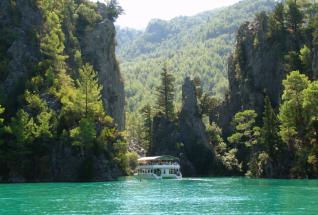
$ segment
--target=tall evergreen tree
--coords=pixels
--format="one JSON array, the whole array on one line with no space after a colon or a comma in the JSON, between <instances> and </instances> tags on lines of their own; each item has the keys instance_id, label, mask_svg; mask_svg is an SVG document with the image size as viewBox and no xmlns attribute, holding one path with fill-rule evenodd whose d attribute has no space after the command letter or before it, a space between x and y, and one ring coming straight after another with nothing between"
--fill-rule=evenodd
<instances>
[{"instance_id":1,"label":"tall evergreen tree","mask_svg":"<svg viewBox=\"0 0 318 215\"><path fill-rule=\"evenodd\" d=\"M307 167L307 163L309 148L310 148L308 139L307 138L308 127L309 123L310 113L304 109L304 91L310 83L306 75L302 74L298 71L292 71L283 82L284 90L282 98L282 103L280 107L279 118L281 124L279 133L283 141L287 144L289 152L292 157L292 167L290 173L292 177L304 177L308 176Z\"/></svg>"},{"instance_id":2,"label":"tall evergreen tree","mask_svg":"<svg viewBox=\"0 0 318 215\"><path fill-rule=\"evenodd\" d=\"M143 125L144 129L143 134L143 142L144 142L143 146L147 151L151 151L152 143L152 132L153 134L152 124L153 120L152 119L152 107L148 104L142 108L141 112L143 119Z\"/></svg>"},{"instance_id":3,"label":"tall evergreen tree","mask_svg":"<svg viewBox=\"0 0 318 215\"><path fill-rule=\"evenodd\" d=\"M298 5L296 1L289 1L288 4L288 10L286 20L287 18L287 27L295 33L298 33L301 26L303 22L303 14Z\"/></svg>"},{"instance_id":4,"label":"tall evergreen tree","mask_svg":"<svg viewBox=\"0 0 318 215\"><path fill-rule=\"evenodd\" d=\"M282 42L283 41L279 39L283 39L286 33L285 22L285 15L284 4L282 3L278 3L276 6L274 11L270 14L269 19L269 34L273 39L278 40Z\"/></svg>"},{"instance_id":5,"label":"tall evergreen tree","mask_svg":"<svg viewBox=\"0 0 318 215\"><path fill-rule=\"evenodd\" d=\"M40 69L44 71L44 77L42 73L33 79L33 85L41 85L35 87L51 87L53 83L56 76L60 71L65 69L65 61L68 57L64 55L64 48L65 36L62 27L63 12L64 4L64 0L59 1L45 0L39 0L36 5L40 8L44 22L41 30L39 39L40 41L40 50L43 56L43 59L40 63ZM43 83L40 82L41 78ZM39 88L36 89L39 90Z\"/></svg>"},{"instance_id":6,"label":"tall evergreen tree","mask_svg":"<svg viewBox=\"0 0 318 215\"><path fill-rule=\"evenodd\" d=\"M284 90L282 98L282 104L280 108L279 119L281 123L280 130L280 134L284 142L291 144L297 142L303 142L306 131L306 124L307 114L303 108L303 103L304 97L303 92L308 86L310 82L306 76L302 74L298 71L293 71L288 75L286 80L283 81Z\"/></svg>"},{"instance_id":7,"label":"tall evergreen tree","mask_svg":"<svg viewBox=\"0 0 318 215\"><path fill-rule=\"evenodd\" d=\"M260 143L265 147L267 152L269 152L270 156L275 155L276 151L279 147L280 138L278 134L279 130L279 123L278 118L275 113L272 107L270 100L268 96L266 96L265 99L264 106L263 121L263 125L261 129Z\"/></svg>"},{"instance_id":8,"label":"tall evergreen tree","mask_svg":"<svg viewBox=\"0 0 318 215\"><path fill-rule=\"evenodd\" d=\"M97 75L92 66L88 64L85 64L80 70L80 76L78 82L77 80L78 90L77 107L79 108L79 112L80 112L82 116L88 117L99 116L104 114L104 111L101 96L101 92L102 88L98 81Z\"/></svg>"},{"instance_id":9,"label":"tall evergreen tree","mask_svg":"<svg viewBox=\"0 0 318 215\"><path fill-rule=\"evenodd\" d=\"M172 74L170 74L167 70L167 68L165 64L164 66L161 75L161 84L157 89L157 106L158 112L162 113L166 117L171 120L175 117L174 104L175 93L174 90L174 83L175 79Z\"/></svg>"},{"instance_id":10,"label":"tall evergreen tree","mask_svg":"<svg viewBox=\"0 0 318 215\"><path fill-rule=\"evenodd\" d=\"M257 113L253 110L247 110L240 112L236 113L233 119L234 132L229 138L228 136L228 141L232 144L233 148L237 148L237 158L239 162L243 164L243 170L245 171L250 158L255 151L255 146L258 142L258 140L260 133L260 128L255 125L256 121Z\"/></svg>"}]
</instances>

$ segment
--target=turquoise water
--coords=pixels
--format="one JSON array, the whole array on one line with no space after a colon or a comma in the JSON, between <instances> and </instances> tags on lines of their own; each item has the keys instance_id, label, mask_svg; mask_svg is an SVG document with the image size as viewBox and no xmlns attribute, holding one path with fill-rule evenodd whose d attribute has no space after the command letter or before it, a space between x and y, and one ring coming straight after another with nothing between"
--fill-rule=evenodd
<instances>
[{"instance_id":1,"label":"turquoise water","mask_svg":"<svg viewBox=\"0 0 318 215\"><path fill-rule=\"evenodd\" d=\"M29 184L0 184L0 215L36 214L133 214L222 214L318 214L318 180L265 180L238 178L189 178L181 180L163 180L139 181L132 178L127 178L114 182L92 183L51 183Z\"/></svg>"}]
</instances>

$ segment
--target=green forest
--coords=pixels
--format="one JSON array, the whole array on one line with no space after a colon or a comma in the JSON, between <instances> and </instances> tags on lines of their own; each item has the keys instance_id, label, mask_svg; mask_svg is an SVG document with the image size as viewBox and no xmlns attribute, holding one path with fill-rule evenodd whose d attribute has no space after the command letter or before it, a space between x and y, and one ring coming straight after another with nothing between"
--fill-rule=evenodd
<instances>
[{"instance_id":1,"label":"green forest","mask_svg":"<svg viewBox=\"0 0 318 215\"><path fill-rule=\"evenodd\" d=\"M185 77L188 76L200 78L204 90L210 95L223 99L228 88L227 73L227 59L234 46L236 32L238 28L243 22L253 19L256 13L273 9L275 4L275 0L245 0L231 6L201 13L192 17L178 17L169 21L157 20L152 20L144 32L131 29L117 29L117 54L121 67L121 71L125 80L127 123L126 123L129 135L133 139L139 139L138 135L141 123L141 119L140 110L149 103L151 104L155 99L156 90L163 65L166 64L167 68L175 76L176 111L180 111L181 99L181 87Z\"/></svg>"},{"instance_id":2,"label":"green forest","mask_svg":"<svg viewBox=\"0 0 318 215\"><path fill-rule=\"evenodd\" d=\"M267 13L263 12L256 15L254 20L243 24L238 31L236 38L235 48L229 60L228 67L229 91L223 92L224 100L220 100L204 86L204 81L198 76L205 77L200 70L191 70L194 74L189 74L195 87L196 107L192 112L193 116L189 116L188 98L191 94L185 95L182 90L182 104L178 110L179 103L178 93L180 93L178 79L182 77L175 70L170 68L167 62L159 66L161 80L160 85L154 85L153 99L140 110L142 122L140 131L135 132L139 135L140 142L148 151L150 155L166 152L177 155L184 154L196 167L197 162L202 164L207 168L211 167L211 172L196 172L200 174L243 175L252 177L299 178L317 178L318 161L317 140L317 106L316 101L318 97L317 79L317 50L318 8L316 4L308 1L287 1L283 3L277 3L272 12ZM260 71L249 65L253 62L257 62L259 55L264 62L272 56L268 49L273 49L277 55L278 66L274 71L270 71L266 68ZM198 132L192 135L183 132L184 123L193 123L188 133L196 132L196 123L198 119L205 123L205 134ZM256 82L260 72L268 73L273 72L274 77L269 74L262 82L270 84L262 89L257 89ZM214 162L203 160L202 155L207 147L215 157ZM217 124L225 118L231 116L229 125ZM273 85L274 79L281 80L279 86ZM278 103L274 102L276 93L280 97ZM234 107L228 113L222 110L230 107ZM248 96L260 92L255 98ZM204 135L208 136L208 141L203 140ZM186 143L188 139L192 139L193 143ZM276 91L272 95L270 89ZM251 50L246 49L251 45ZM163 138L166 142L159 140Z\"/></svg>"}]
</instances>

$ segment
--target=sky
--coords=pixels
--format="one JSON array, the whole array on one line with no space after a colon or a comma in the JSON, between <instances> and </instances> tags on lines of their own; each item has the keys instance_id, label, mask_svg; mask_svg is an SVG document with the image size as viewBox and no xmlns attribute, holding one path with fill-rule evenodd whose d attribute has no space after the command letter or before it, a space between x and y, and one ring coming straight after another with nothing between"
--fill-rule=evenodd
<instances>
[{"instance_id":1,"label":"sky","mask_svg":"<svg viewBox=\"0 0 318 215\"><path fill-rule=\"evenodd\" d=\"M240 0L117 0L123 8L125 13L118 18L116 25L132 28L139 29L145 29L147 25L151 19L157 18L165 20L169 20L175 17L180 16L189 16L194 15L201 12L225 6L232 5Z\"/></svg>"}]
</instances>

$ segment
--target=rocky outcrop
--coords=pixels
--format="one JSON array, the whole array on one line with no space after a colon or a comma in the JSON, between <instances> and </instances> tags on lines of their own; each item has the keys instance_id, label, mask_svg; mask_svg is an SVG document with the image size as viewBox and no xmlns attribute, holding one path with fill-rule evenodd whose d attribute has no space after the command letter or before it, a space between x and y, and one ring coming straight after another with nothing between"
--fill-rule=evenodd
<instances>
[{"instance_id":1,"label":"rocky outcrop","mask_svg":"<svg viewBox=\"0 0 318 215\"><path fill-rule=\"evenodd\" d=\"M255 109L259 116L262 115L264 104L264 97L269 96L273 106L277 108L280 103L280 99L282 90L282 81L285 77L284 66L283 53L281 44L273 42L267 39L268 25L268 19L266 13L261 13L254 22L247 22L239 28L237 35L237 41L234 53L229 57L228 68L229 92L224 103L219 109L218 117L211 116L211 120L216 122L222 127L225 137L231 132L231 121L235 113L247 109Z\"/></svg>"},{"instance_id":2,"label":"rocky outcrop","mask_svg":"<svg viewBox=\"0 0 318 215\"><path fill-rule=\"evenodd\" d=\"M0 182L10 182L14 183L21 182L31 182L48 181L64 182L87 181L107 181L116 179L124 173L115 165L109 161L104 154L95 154L91 152L87 152L86 156L81 156L78 150L64 144L60 144L52 147L51 151L48 156L38 157L39 158L23 157L17 162L14 165L10 166L10 170L7 176L0 177Z\"/></svg>"},{"instance_id":3,"label":"rocky outcrop","mask_svg":"<svg viewBox=\"0 0 318 215\"><path fill-rule=\"evenodd\" d=\"M180 141L183 143L185 149L185 153L193 165L198 175L208 175L213 173L212 167L213 169L214 158L212 145L210 145L206 132L206 129L199 114L195 87L194 82L190 78L186 78L184 84L182 88L182 109L179 118Z\"/></svg>"},{"instance_id":4,"label":"rocky outcrop","mask_svg":"<svg viewBox=\"0 0 318 215\"><path fill-rule=\"evenodd\" d=\"M177 148L177 144L180 138L179 139L179 134L177 122L172 121L161 115L159 115L154 117L153 122L153 144L150 150L149 154L152 155L161 155L165 154L179 156L180 154L179 150Z\"/></svg>"},{"instance_id":5,"label":"rocky outcrop","mask_svg":"<svg viewBox=\"0 0 318 215\"><path fill-rule=\"evenodd\" d=\"M1 84L3 95L4 103L9 104L9 106L14 108L16 100L12 99L12 95L16 95L23 92L23 88L19 87L25 80L29 74L29 70L35 67L39 59L38 44L32 31L38 29L41 24L42 20L41 14L30 1L19 0L15 1L15 6L12 1L4 0L0 2L0 34L7 39L10 44L8 44L7 55L9 62L6 68L6 76L2 78L3 84ZM1 41L1 45L5 47L4 41ZM5 70L0 72L5 73Z\"/></svg>"},{"instance_id":6,"label":"rocky outcrop","mask_svg":"<svg viewBox=\"0 0 318 215\"><path fill-rule=\"evenodd\" d=\"M153 124L153 146L150 152L150 155L158 155L167 154L176 156L180 158L181 167L183 175L187 176L208 175L213 175L214 157L212 145L210 143L206 133L206 129L199 113L195 88L194 82L190 78L186 78L182 90L182 108L178 120L174 122L167 119L163 116L157 115L159 116L154 117Z\"/></svg>"},{"instance_id":7,"label":"rocky outcrop","mask_svg":"<svg viewBox=\"0 0 318 215\"><path fill-rule=\"evenodd\" d=\"M85 42L83 50L84 56L88 56L88 61L91 62L98 73L99 77L99 80L103 87L102 94L105 108L108 114L113 117L114 120L120 130L123 130L125 125L125 113L124 109L125 103L125 99L124 84L119 70L119 66L115 54L115 37L116 31L113 22L105 18L102 22L98 24L94 30L86 35L84 40Z\"/></svg>"},{"instance_id":8,"label":"rocky outcrop","mask_svg":"<svg viewBox=\"0 0 318 215\"><path fill-rule=\"evenodd\" d=\"M43 75L39 65L45 56L41 53L39 36L43 26L43 15L35 0L0 0L0 103L6 110L6 122L16 115L17 109L24 107L23 93L31 84L31 77L38 75ZM38 154L26 155L19 151L16 162L7 162L3 166L0 158L0 181L18 182L29 181L69 181L88 180L97 181L114 179L123 174L118 166L105 151L86 152L84 157L76 147L72 146L69 139L60 140L58 135L50 145ZM103 87L102 96L106 112L113 118L119 130L123 130L125 125L124 100L125 102L124 87L115 54L115 28L113 22L109 19L106 6L97 2L97 10L93 5L91 12L96 12L102 17L102 21L95 23L89 23L89 28L78 32L76 19L66 20L65 16L60 17L65 38L63 38L65 47L63 54L70 58L74 57L75 50L82 54L81 63L87 62L93 65L99 76L99 80ZM45 100L54 113L60 113L61 106L58 100L43 90L42 99ZM78 67L66 61L67 70L73 79L77 78ZM77 17L76 6L72 9L65 6L65 10ZM77 4L77 1L68 1L64 4ZM78 4L93 4L81 0ZM73 128L66 128L67 132Z\"/></svg>"}]
</instances>

